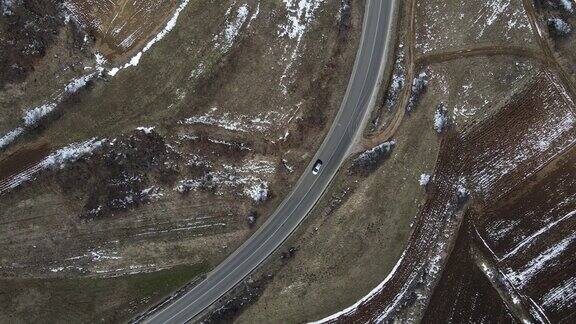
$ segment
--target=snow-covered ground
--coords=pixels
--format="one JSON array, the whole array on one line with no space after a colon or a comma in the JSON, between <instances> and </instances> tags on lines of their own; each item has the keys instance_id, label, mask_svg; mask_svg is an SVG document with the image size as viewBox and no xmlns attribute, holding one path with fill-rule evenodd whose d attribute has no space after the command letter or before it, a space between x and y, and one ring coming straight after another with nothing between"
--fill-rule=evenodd
<instances>
[{"instance_id":1,"label":"snow-covered ground","mask_svg":"<svg viewBox=\"0 0 576 324\"><path fill-rule=\"evenodd\" d=\"M3 149L12 143L17 138L24 133L25 129L21 127L17 127L17 128L10 131L1 137L0 138L0 150Z\"/></svg>"}]
</instances>

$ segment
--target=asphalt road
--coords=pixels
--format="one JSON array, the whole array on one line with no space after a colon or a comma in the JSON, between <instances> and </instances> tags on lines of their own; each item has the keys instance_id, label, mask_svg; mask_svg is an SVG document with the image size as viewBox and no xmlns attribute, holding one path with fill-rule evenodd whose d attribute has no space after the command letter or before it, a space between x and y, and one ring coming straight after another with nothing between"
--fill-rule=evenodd
<instances>
[{"instance_id":1,"label":"asphalt road","mask_svg":"<svg viewBox=\"0 0 576 324\"><path fill-rule=\"evenodd\" d=\"M143 321L149 323L182 323L190 321L240 282L277 249L302 221L321 197L354 144L361 130L368 113L374 105L389 51L389 36L397 0L367 0L361 42L347 91L338 114L326 138L293 190L269 219L239 248L208 275L206 279L184 295ZM312 166L318 158L324 162L318 175L312 175Z\"/></svg>"}]
</instances>

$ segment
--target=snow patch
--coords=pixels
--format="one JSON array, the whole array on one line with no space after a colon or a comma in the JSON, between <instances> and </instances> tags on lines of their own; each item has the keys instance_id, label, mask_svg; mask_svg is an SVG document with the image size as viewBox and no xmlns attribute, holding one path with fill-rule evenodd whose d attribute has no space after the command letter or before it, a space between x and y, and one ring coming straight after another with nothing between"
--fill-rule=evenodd
<instances>
[{"instance_id":1,"label":"snow patch","mask_svg":"<svg viewBox=\"0 0 576 324\"><path fill-rule=\"evenodd\" d=\"M287 22L279 25L278 36L287 38L295 41L288 59L288 63L287 63L280 80L283 93L287 95L287 85L285 81L289 77L289 72L294 62L298 56L301 42L306 31L315 17L316 12L324 0L282 0L285 6L287 13ZM291 48L288 44L285 49L285 54Z\"/></svg>"},{"instance_id":2,"label":"snow patch","mask_svg":"<svg viewBox=\"0 0 576 324\"><path fill-rule=\"evenodd\" d=\"M256 202L264 202L267 200L268 196L268 184L265 182L263 182L259 184L255 184L245 189L244 192L247 196L249 196Z\"/></svg>"},{"instance_id":3,"label":"snow patch","mask_svg":"<svg viewBox=\"0 0 576 324\"><path fill-rule=\"evenodd\" d=\"M576 238L576 233L573 234L565 238L556 244L547 249L529 262L519 271L513 271L512 269L508 269L508 275L512 283L516 285L518 288L522 288L527 284L539 273L544 270L549 265L554 264L559 256L573 243Z\"/></svg>"},{"instance_id":4,"label":"snow patch","mask_svg":"<svg viewBox=\"0 0 576 324\"><path fill-rule=\"evenodd\" d=\"M421 186L427 186L430 180L431 176L427 174L421 174L419 180L420 187Z\"/></svg>"},{"instance_id":5,"label":"snow patch","mask_svg":"<svg viewBox=\"0 0 576 324\"><path fill-rule=\"evenodd\" d=\"M564 35L568 35L572 30L570 26L567 22L562 19L557 17L552 17L554 18L549 18L548 21L549 26L553 27L557 34L564 36Z\"/></svg>"},{"instance_id":6,"label":"snow patch","mask_svg":"<svg viewBox=\"0 0 576 324\"><path fill-rule=\"evenodd\" d=\"M55 109L57 105L57 103L48 103L32 109L25 112L23 119L24 119L24 125L26 126L30 126L34 125L40 121L43 117L47 115Z\"/></svg>"},{"instance_id":7,"label":"snow patch","mask_svg":"<svg viewBox=\"0 0 576 324\"><path fill-rule=\"evenodd\" d=\"M392 141L382 143L370 149L363 152L354 160L354 164L361 167L367 167L374 164L378 162L379 159L390 152L396 144L395 140L390 140Z\"/></svg>"},{"instance_id":8,"label":"snow patch","mask_svg":"<svg viewBox=\"0 0 576 324\"><path fill-rule=\"evenodd\" d=\"M179 17L180 13L185 9L189 2L189 0L183 0L177 8L174 14L163 29L151 40L146 44L142 50L131 58L130 61L123 66L111 69L108 73L109 76L115 76L119 72L124 69L137 66L139 63L143 54L149 51L154 45L160 41L175 27Z\"/></svg>"},{"instance_id":9,"label":"snow patch","mask_svg":"<svg viewBox=\"0 0 576 324\"><path fill-rule=\"evenodd\" d=\"M3 149L10 144L18 137L24 133L24 128L20 127L10 131L0 138L0 149Z\"/></svg>"},{"instance_id":10,"label":"snow patch","mask_svg":"<svg viewBox=\"0 0 576 324\"><path fill-rule=\"evenodd\" d=\"M408 104L406 108L407 111L412 111L415 107L422 94L426 91L428 84L429 80L429 76L426 71L422 71L414 78L412 84L411 89L411 93Z\"/></svg>"},{"instance_id":11,"label":"snow patch","mask_svg":"<svg viewBox=\"0 0 576 324\"><path fill-rule=\"evenodd\" d=\"M223 53L227 52L231 48L241 29L248 17L249 12L247 4L244 4L238 8L236 17L231 20L227 20L226 25L223 31L219 34L215 36L213 40L217 48L220 48Z\"/></svg>"},{"instance_id":12,"label":"snow patch","mask_svg":"<svg viewBox=\"0 0 576 324\"><path fill-rule=\"evenodd\" d=\"M65 92L69 94L73 94L75 93L82 88L85 87L88 82L98 75L98 73L91 73L93 74L88 74L72 80L72 81L67 84L65 88Z\"/></svg>"},{"instance_id":13,"label":"snow patch","mask_svg":"<svg viewBox=\"0 0 576 324\"><path fill-rule=\"evenodd\" d=\"M155 128L156 127L137 127L136 130L140 131L146 134L151 134Z\"/></svg>"},{"instance_id":14,"label":"snow patch","mask_svg":"<svg viewBox=\"0 0 576 324\"><path fill-rule=\"evenodd\" d=\"M95 138L79 143L75 143L61 149L60 149L46 157L41 163L47 167L64 168L67 164L75 162L81 158L85 156L91 155L93 151L101 147L105 140L99 140Z\"/></svg>"},{"instance_id":15,"label":"snow patch","mask_svg":"<svg viewBox=\"0 0 576 324\"><path fill-rule=\"evenodd\" d=\"M561 0L562 7L568 12L573 13L574 11L574 5L572 1L573 0Z\"/></svg>"},{"instance_id":16,"label":"snow patch","mask_svg":"<svg viewBox=\"0 0 576 324\"><path fill-rule=\"evenodd\" d=\"M443 104L440 104L436 109L434 116L434 124L433 128L438 134L442 133L446 126L448 122L448 118L447 116L448 112L446 108Z\"/></svg>"}]
</instances>

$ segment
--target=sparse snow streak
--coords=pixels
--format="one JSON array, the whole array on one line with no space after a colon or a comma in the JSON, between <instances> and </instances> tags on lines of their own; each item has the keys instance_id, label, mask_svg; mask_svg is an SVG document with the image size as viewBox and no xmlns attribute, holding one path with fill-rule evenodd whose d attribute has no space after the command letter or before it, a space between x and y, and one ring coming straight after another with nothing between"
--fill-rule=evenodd
<instances>
[{"instance_id":1,"label":"sparse snow streak","mask_svg":"<svg viewBox=\"0 0 576 324\"><path fill-rule=\"evenodd\" d=\"M530 280L547 266L552 263L573 243L576 238L576 233L573 234L563 239L563 240L547 249L529 262L519 271L508 270L508 276L513 284L520 288L524 287Z\"/></svg>"},{"instance_id":2,"label":"sparse snow streak","mask_svg":"<svg viewBox=\"0 0 576 324\"><path fill-rule=\"evenodd\" d=\"M462 10L459 6L454 7L449 2L435 0L417 2L423 13L422 31L417 32L416 48L423 53L438 51L449 48L460 48L466 46L472 41L493 41L497 40L515 42L530 42L530 38L525 35L530 35L531 28L520 1L500 0L474 1L466 4L466 10ZM471 35L475 40L469 39L460 35Z\"/></svg>"},{"instance_id":3,"label":"sparse snow streak","mask_svg":"<svg viewBox=\"0 0 576 324\"><path fill-rule=\"evenodd\" d=\"M289 58L281 79L281 85L284 94L287 94L287 86L284 81L289 76L288 73L298 55L301 42L306 31L312 21L313 21L315 13L324 0L282 0L284 3L288 13L287 18L287 22L279 26L280 30L278 32L279 37L286 37L297 42L293 47ZM286 51L288 51L289 46L287 46Z\"/></svg>"},{"instance_id":4,"label":"sparse snow streak","mask_svg":"<svg viewBox=\"0 0 576 324\"><path fill-rule=\"evenodd\" d=\"M486 2L488 6L490 14L487 18L486 23L488 26L493 24L501 14L505 12L508 8L510 4L511 3L507 0L495 0ZM484 33L484 29L482 29L480 34Z\"/></svg>"},{"instance_id":5,"label":"sparse snow streak","mask_svg":"<svg viewBox=\"0 0 576 324\"><path fill-rule=\"evenodd\" d=\"M385 104L388 109L392 109L396 103L401 89L402 89L406 81L405 80L405 53L403 48L403 44L399 44L399 51L398 55L394 64L394 69L388 92L386 99Z\"/></svg>"},{"instance_id":6,"label":"sparse snow streak","mask_svg":"<svg viewBox=\"0 0 576 324\"><path fill-rule=\"evenodd\" d=\"M15 129L11 131L10 131L0 138L0 149L4 148L10 144L25 131L22 127L19 127Z\"/></svg>"},{"instance_id":7,"label":"sparse snow streak","mask_svg":"<svg viewBox=\"0 0 576 324\"><path fill-rule=\"evenodd\" d=\"M238 8L236 17L231 20L227 20L226 25L223 31L219 34L214 37L215 46L225 53L231 48L241 29L248 17L249 12L247 4L243 4Z\"/></svg>"},{"instance_id":8,"label":"sparse snow streak","mask_svg":"<svg viewBox=\"0 0 576 324\"><path fill-rule=\"evenodd\" d=\"M576 277L573 276L561 283L561 285L557 287L553 288L544 295L542 299L542 304L547 308L551 308L557 310L565 308L570 307L576 302Z\"/></svg>"},{"instance_id":9,"label":"sparse snow streak","mask_svg":"<svg viewBox=\"0 0 576 324\"><path fill-rule=\"evenodd\" d=\"M251 25L253 20L254 20L258 17L260 10L260 3L258 2L256 9L252 16L251 16L249 21L247 27L251 27L249 26Z\"/></svg>"},{"instance_id":10,"label":"sparse snow streak","mask_svg":"<svg viewBox=\"0 0 576 324\"><path fill-rule=\"evenodd\" d=\"M123 66L114 68L109 71L107 75L115 76L119 71L130 67L134 67L138 65L143 54L152 48L152 46L163 39L176 25L179 16L181 12L185 9L189 2L189 0L183 0L176 10L174 14L171 18L167 23L163 30L158 33L154 38L147 43L141 51L131 58L131 60Z\"/></svg>"},{"instance_id":11,"label":"sparse snow streak","mask_svg":"<svg viewBox=\"0 0 576 324\"><path fill-rule=\"evenodd\" d=\"M575 215L576 215L576 211L572 211L562 217L556 221L550 223L540 229L529 236L525 238L516 246L509 252L505 254L503 258L505 259L516 254L520 250L525 248L531 246L535 239L549 230L554 227L561 222Z\"/></svg>"},{"instance_id":12,"label":"sparse snow streak","mask_svg":"<svg viewBox=\"0 0 576 324\"><path fill-rule=\"evenodd\" d=\"M67 164L75 162L83 157L91 155L93 151L101 147L105 140L99 140L93 138L84 142L70 144L70 145L56 151L45 158L37 164L15 175L9 177L0 182L0 194L15 188L23 183L33 179L34 175L43 170L50 169L63 169Z\"/></svg>"},{"instance_id":13,"label":"sparse snow streak","mask_svg":"<svg viewBox=\"0 0 576 324\"><path fill-rule=\"evenodd\" d=\"M99 76L102 70L101 66L99 66L105 62L101 55L97 54L95 57L98 72L89 73L71 80L64 88L64 90L54 95L50 101L34 108L32 108L24 112L23 118L24 126L29 127L35 125L46 116L55 110L65 97L74 94L87 85L89 81ZM17 137L25 132L24 128L21 127L16 129L18 132ZM11 143L10 142L6 142L5 146ZM0 148L2 148L1 144Z\"/></svg>"},{"instance_id":14,"label":"sparse snow streak","mask_svg":"<svg viewBox=\"0 0 576 324\"><path fill-rule=\"evenodd\" d=\"M498 241L505 237L511 231L520 223L520 220L508 221L501 220L496 222L491 226L488 229L487 234L488 236L491 240Z\"/></svg>"},{"instance_id":15,"label":"sparse snow streak","mask_svg":"<svg viewBox=\"0 0 576 324\"><path fill-rule=\"evenodd\" d=\"M206 176L195 179L185 179L180 181L174 190L183 193L192 190L198 190L204 188L216 189L217 194L222 194L222 190L232 190L237 194L249 197L256 202L264 202L268 197L268 183L266 179L276 172L276 164L272 162L263 160L249 160L238 166L229 165L223 164L221 170L213 171L209 172Z\"/></svg>"},{"instance_id":16,"label":"sparse snow streak","mask_svg":"<svg viewBox=\"0 0 576 324\"><path fill-rule=\"evenodd\" d=\"M251 132L256 131L264 133L273 131L290 122L293 114L297 112L297 109L292 109L284 114L276 111L272 111L267 113L259 113L255 116L242 115L240 114L236 115L226 112L219 114L217 107L213 107L210 111L202 115L187 118L181 123L190 124L199 124L216 126L230 131L247 132Z\"/></svg>"}]
</instances>

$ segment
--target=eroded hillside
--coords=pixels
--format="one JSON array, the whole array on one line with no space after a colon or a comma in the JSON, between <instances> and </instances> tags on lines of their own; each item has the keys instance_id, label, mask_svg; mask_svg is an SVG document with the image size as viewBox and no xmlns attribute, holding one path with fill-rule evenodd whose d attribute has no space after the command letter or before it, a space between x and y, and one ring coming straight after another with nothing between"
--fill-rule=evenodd
<instances>
[{"instance_id":1,"label":"eroded hillside","mask_svg":"<svg viewBox=\"0 0 576 324\"><path fill-rule=\"evenodd\" d=\"M36 321L45 316L91 322L97 315L107 320L125 320L165 298L172 291L207 272L245 240L261 224L289 190L326 133L344 94L360 35L363 4L317 0L272 2L252 0L242 1L78 1L50 2L50 10L29 12L36 1L3 1L2 27L24 19L32 20L40 33L28 42L43 41L42 52L28 58L13 54L26 65L26 73L6 79L0 95L0 176L1 231L4 251L0 256L1 284L17 296L3 301L2 320ZM82 286L83 296L93 301L89 306L69 290ZM32 309L24 306L24 296L34 293L38 298ZM52 298L63 299L62 308L53 309ZM47 27L35 21L55 21Z\"/></svg>"}]
</instances>

